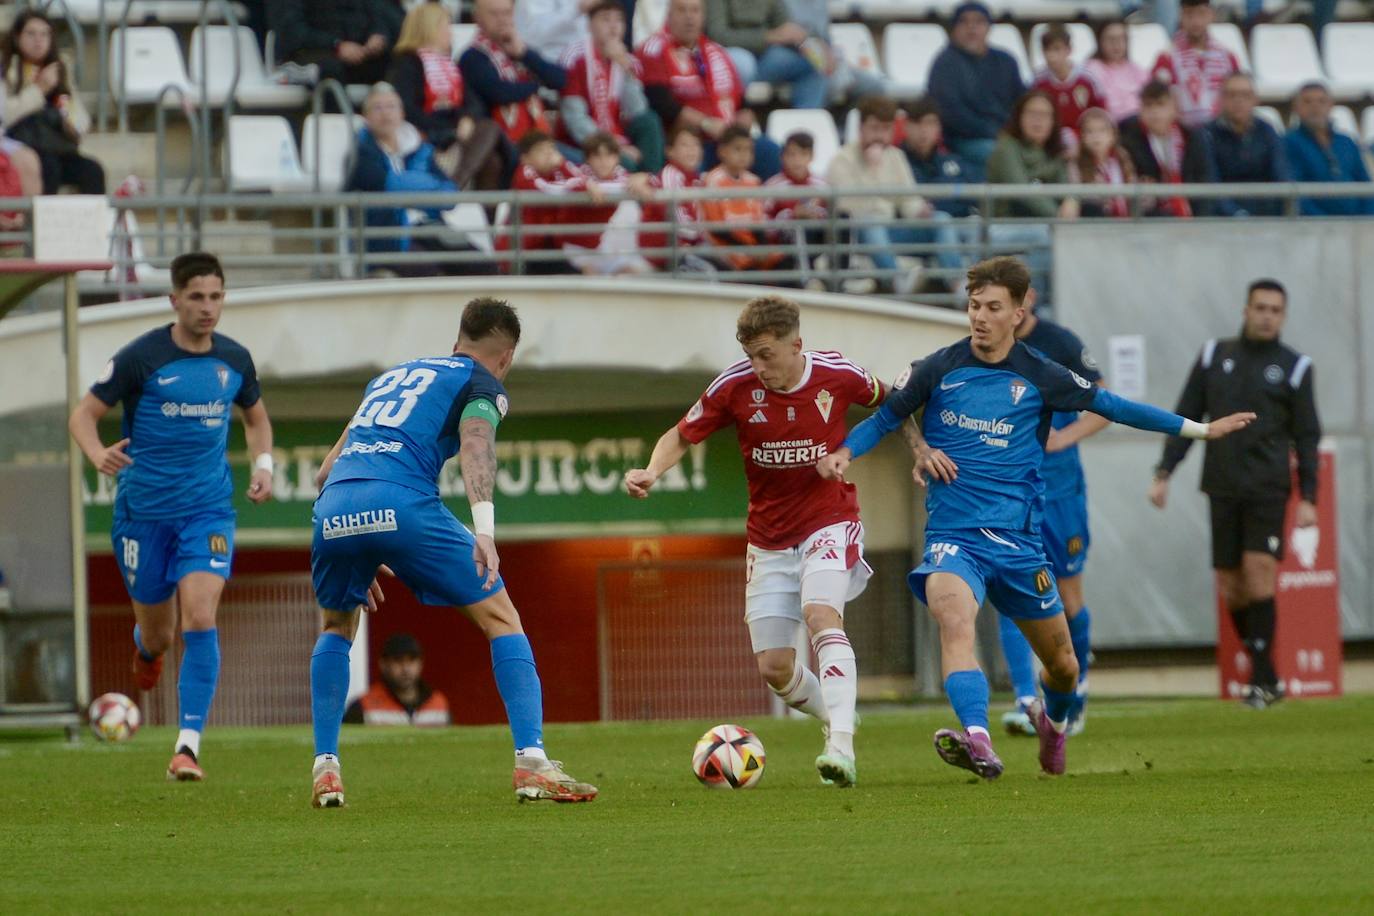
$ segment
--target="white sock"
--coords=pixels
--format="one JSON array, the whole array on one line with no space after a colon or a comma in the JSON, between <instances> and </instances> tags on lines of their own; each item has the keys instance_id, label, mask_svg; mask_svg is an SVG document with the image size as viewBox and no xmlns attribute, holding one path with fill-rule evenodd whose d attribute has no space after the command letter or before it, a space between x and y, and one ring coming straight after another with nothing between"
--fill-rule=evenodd
<instances>
[{"instance_id":1,"label":"white sock","mask_svg":"<svg viewBox=\"0 0 1374 916\"><path fill-rule=\"evenodd\" d=\"M812 644L817 656L820 675L820 688L829 716L832 744L839 748L838 735L848 736L849 752L852 757L852 736L855 730L855 711L857 696L857 666L854 651L844 631L838 628L829 628L812 635Z\"/></svg>"},{"instance_id":2,"label":"white sock","mask_svg":"<svg viewBox=\"0 0 1374 916\"><path fill-rule=\"evenodd\" d=\"M180 729L174 748L174 753L184 747L188 749L198 760L200 748L201 732L190 729Z\"/></svg>"},{"instance_id":3,"label":"white sock","mask_svg":"<svg viewBox=\"0 0 1374 916\"><path fill-rule=\"evenodd\" d=\"M788 706L827 723L830 719L824 702L820 683L807 666L798 658L794 664L793 676L788 686L781 690L770 685L770 689Z\"/></svg>"},{"instance_id":4,"label":"white sock","mask_svg":"<svg viewBox=\"0 0 1374 916\"><path fill-rule=\"evenodd\" d=\"M1067 719L1063 721L1056 721L1047 717L1046 718L1055 732L1059 734L1063 734L1066 732L1068 725Z\"/></svg>"},{"instance_id":5,"label":"white sock","mask_svg":"<svg viewBox=\"0 0 1374 916\"><path fill-rule=\"evenodd\" d=\"M546 752L542 747L534 746L519 748L515 752L517 758L547 760L548 758Z\"/></svg>"},{"instance_id":6,"label":"white sock","mask_svg":"<svg viewBox=\"0 0 1374 916\"><path fill-rule=\"evenodd\" d=\"M313 765L313 770L318 770L322 765L329 764L337 765L339 761L337 756L333 754L320 754L315 757Z\"/></svg>"},{"instance_id":7,"label":"white sock","mask_svg":"<svg viewBox=\"0 0 1374 916\"><path fill-rule=\"evenodd\" d=\"M980 726L970 726L965 731L970 735L980 734L984 737L990 739L990 735L987 729Z\"/></svg>"}]
</instances>

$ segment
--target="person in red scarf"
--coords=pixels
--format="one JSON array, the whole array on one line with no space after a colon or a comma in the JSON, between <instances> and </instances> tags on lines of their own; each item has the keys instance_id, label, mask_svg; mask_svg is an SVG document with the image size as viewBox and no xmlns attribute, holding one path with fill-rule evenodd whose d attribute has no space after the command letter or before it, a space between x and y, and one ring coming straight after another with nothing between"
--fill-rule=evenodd
<instances>
[{"instance_id":1,"label":"person in red scarf","mask_svg":"<svg viewBox=\"0 0 1374 916\"><path fill-rule=\"evenodd\" d=\"M1178 107L1168 85L1154 80L1141 89L1141 113L1121 124L1121 144L1130 154L1140 181L1171 185L1213 182L1211 160L1203 132L1185 127L1179 122ZM1192 199L1179 195L1157 197L1144 211L1147 215L1181 217L1209 215L1211 206L1207 199Z\"/></svg>"},{"instance_id":2,"label":"person in red scarf","mask_svg":"<svg viewBox=\"0 0 1374 916\"><path fill-rule=\"evenodd\" d=\"M542 86L559 92L564 88L567 76L563 68L545 59L525 44L514 27L513 0L477 0L473 9L478 31L472 43L461 56L459 63L466 90L474 93L485 105L488 113L512 142L518 143L527 132L535 130L550 134L550 126L539 91ZM578 161L581 157L577 150L565 149L564 153Z\"/></svg>"},{"instance_id":3,"label":"person in red scarf","mask_svg":"<svg viewBox=\"0 0 1374 916\"><path fill-rule=\"evenodd\" d=\"M621 0L595 0L588 13L590 38L572 43L561 62L568 75L560 103L560 133L565 141L581 145L598 132L609 133L620 146L622 164L628 169L655 173L664 165L664 133L661 121L649 106L639 75L639 63L625 45L626 18Z\"/></svg>"},{"instance_id":4,"label":"person in red scarf","mask_svg":"<svg viewBox=\"0 0 1374 916\"><path fill-rule=\"evenodd\" d=\"M638 51L648 103L662 120L665 131L670 134L678 127L688 127L700 133L705 141L705 167L710 168L717 162L716 143L728 127L736 126L750 132L756 120L752 111L742 107L743 87L725 49L705 36L703 0L670 0L664 29L647 40ZM765 180L781 171L781 151L776 143L762 135L754 139L754 173Z\"/></svg>"},{"instance_id":5,"label":"person in red scarf","mask_svg":"<svg viewBox=\"0 0 1374 916\"><path fill-rule=\"evenodd\" d=\"M496 190L508 187L507 162L513 167L517 154L496 123L486 115L485 107L474 93L465 91L462 75L452 56L450 13L441 3L423 3L412 8L405 18L395 49L392 67L388 77L404 105L405 116L438 151L437 159L460 189Z\"/></svg>"},{"instance_id":6,"label":"person in red scarf","mask_svg":"<svg viewBox=\"0 0 1374 916\"><path fill-rule=\"evenodd\" d=\"M1116 123L1104 108L1090 108L1083 112L1078 121L1078 129L1080 142L1076 156L1069 163L1069 179L1072 183L1099 184L1116 186L1134 183L1136 178L1134 165L1129 154L1120 146ZM1104 217L1123 218L1130 215L1130 204L1126 197L1093 198L1086 197L1081 201L1080 215L1084 217Z\"/></svg>"}]
</instances>

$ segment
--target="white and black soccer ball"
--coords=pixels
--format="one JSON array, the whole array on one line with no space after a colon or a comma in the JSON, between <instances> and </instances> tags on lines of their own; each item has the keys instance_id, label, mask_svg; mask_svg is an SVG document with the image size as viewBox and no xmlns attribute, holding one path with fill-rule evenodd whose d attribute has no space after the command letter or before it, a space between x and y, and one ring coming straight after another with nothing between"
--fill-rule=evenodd
<instances>
[{"instance_id":1,"label":"white and black soccer ball","mask_svg":"<svg viewBox=\"0 0 1374 916\"><path fill-rule=\"evenodd\" d=\"M102 695L93 701L89 709L89 721L91 729L98 739L109 742L120 742L130 740L141 725L141 713L138 707L129 697L117 692L111 692Z\"/></svg>"},{"instance_id":2,"label":"white and black soccer ball","mask_svg":"<svg viewBox=\"0 0 1374 916\"><path fill-rule=\"evenodd\" d=\"M765 769L765 750L759 738L748 730L733 724L723 724L714 727L704 734L696 744L693 756L693 771L700 782L707 787L736 789L751 788L758 784Z\"/></svg>"}]
</instances>

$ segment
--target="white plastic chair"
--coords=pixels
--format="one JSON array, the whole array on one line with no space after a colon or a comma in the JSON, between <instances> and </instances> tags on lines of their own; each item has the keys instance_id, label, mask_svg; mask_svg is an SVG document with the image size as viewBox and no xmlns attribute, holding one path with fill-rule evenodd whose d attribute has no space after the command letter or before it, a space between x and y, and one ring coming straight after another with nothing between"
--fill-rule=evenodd
<instances>
[{"instance_id":1,"label":"white plastic chair","mask_svg":"<svg viewBox=\"0 0 1374 916\"><path fill-rule=\"evenodd\" d=\"M898 24L888 25L883 34L882 58L886 65L886 71L892 82L892 93L899 97L918 97L926 92L929 73L934 59L948 43L947 34L941 26L930 24Z\"/></svg>"},{"instance_id":2,"label":"white plastic chair","mask_svg":"<svg viewBox=\"0 0 1374 916\"><path fill-rule=\"evenodd\" d=\"M1223 47L1231 51L1237 58L1242 72L1253 72L1250 55L1240 28L1234 23L1226 22L1224 23L1213 23L1209 28L1209 36Z\"/></svg>"},{"instance_id":3,"label":"white plastic chair","mask_svg":"<svg viewBox=\"0 0 1374 916\"><path fill-rule=\"evenodd\" d=\"M1307 26L1298 24L1259 24L1250 32L1257 92L1263 99L1288 100L1302 84L1314 81L1326 81L1312 32ZM1374 45L1366 49L1366 54L1374 53Z\"/></svg>"},{"instance_id":4,"label":"white plastic chair","mask_svg":"<svg viewBox=\"0 0 1374 916\"><path fill-rule=\"evenodd\" d=\"M454 60L458 59L475 38L478 28L474 23L454 23L450 25L451 35L451 50Z\"/></svg>"},{"instance_id":5,"label":"white plastic chair","mask_svg":"<svg viewBox=\"0 0 1374 916\"><path fill-rule=\"evenodd\" d=\"M1023 81L1028 84L1032 81L1033 75L1026 49L1019 30L1016 25L1009 23L996 23L991 28L988 40L989 45L1005 51L1010 54L1017 62Z\"/></svg>"},{"instance_id":6,"label":"white plastic chair","mask_svg":"<svg viewBox=\"0 0 1374 916\"><path fill-rule=\"evenodd\" d=\"M1355 100L1374 93L1374 22L1356 22L1352 23L1332 23L1325 27L1322 44L1324 67L1330 81L1331 93L1338 98Z\"/></svg>"},{"instance_id":7,"label":"white plastic chair","mask_svg":"<svg viewBox=\"0 0 1374 916\"><path fill-rule=\"evenodd\" d=\"M813 174L824 176L840 145L838 132L832 116L825 109L775 109L768 117L765 133L780 146L791 133L804 130L812 135L814 148L811 170Z\"/></svg>"},{"instance_id":8,"label":"white plastic chair","mask_svg":"<svg viewBox=\"0 0 1374 916\"><path fill-rule=\"evenodd\" d=\"M248 108L294 108L302 106L308 98L310 92L303 86L277 84L268 74L252 30L240 25L238 32L239 77L235 93L235 102ZM234 46L234 29L229 26L209 26L203 30L198 27L192 33L190 46L189 75L193 83L199 84L202 54L204 55L208 103L216 107L222 106L227 99L233 74Z\"/></svg>"},{"instance_id":9,"label":"white plastic chair","mask_svg":"<svg viewBox=\"0 0 1374 916\"><path fill-rule=\"evenodd\" d=\"M175 34L170 28L162 26L118 28L110 34L108 75L114 94L132 104L148 104L154 102L164 86L170 84L178 86L192 98L197 94L187 74L180 45ZM128 65L122 68L123 49L127 42ZM173 93L166 98L167 105L179 104ZM123 68L123 80L119 79Z\"/></svg>"},{"instance_id":10,"label":"white plastic chair","mask_svg":"<svg viewBox=\"0 0 1374 916\"><path fill-rule=\"evenodd\" d=\"M311 179L302 169L295 139L288 121L282 116L236 115L229 119L227 139L229 158L225 165L230 188L235 191L302 191L311 188Z\"/></svg>"},{"instance_id":11,"label":"white plastic chair","mask_svg":"<svg viewBox=\"0 0 1374 916\"><path fill-rule=\"evenodd\" d=\"M845 61L854 69L882 77L884 73L873 36L868 26L862 23L842 23L831 26L830 36L833 47Z\"/></svg>"},{"instance_id":12,"label":"white plastic chair","mask_svg":"<svg viewBox=\"0 0 1374 916\"><path fill-rule=\"evenodd\" d=\"M1345 105L1333 105L1331 113L1331 123L1334 131L1345 134L1360 143L1360 129L1358 121L1352 109Z\"/></svg>"},{"instance_id":13,"label":"white plastic chair","mask_svg":"<svg viewBox=\"0 0 1374 916\"><path fill-rule=\"evenodd\" d=\"M1065 24L1070 34L1071 44L1071 61L1076 66L1085 62L1096 49L1096 36L1091 26L1081 22L1069 22ZM1032 28L1029 38L1029 57L1032 68L1037 72L1046 66L1041 44L1041 36L1050 26L1045 23L1038 23Z\"/></svg>"},{"instance_id":14,"label":"white plastic chair","mask_svg":"<svg viewBox=\"0 0 1374 916\"><path fill-rule=\"evenodd\" d=\"M324 114L317 116L307 115L303 125L301 147L302 169L307 176L319 175L320 189L326 191L335 191L343 186L347 178L346 170L350 151L354 148L356 132L363 126L362 117L354 115L350 125L348 116L341 114ZM320 147L316 147L316 124L318 120Z\"/></svg>"},{"instance_id":15,"label":"white plastic chair","mask_svg":"<svg viewBox=\"0 0 1374 916\"><path fill-rule=\"evenodd\" d=\"M468 202L459 204L452 208L441 213L442 220L449 228L465 233L468 241L473 247L487 254L493 254L495 249L491 236L485 210L480 204Z\"/></svg>"},{"instance_id":16,"label":"white plastic chair","mask_svg":"<svg viewBox=\"0 0 1374 916\"><path fill-rule=\"evenodd\" d=\"M1169 49L1171 43L1170 38L1164 27L1157 23L1141 23L1128 25L1128 55L1130 60L1146 71L1152 71L1160 54Z\"/></svg>"},{"instance_id":17,"label":"white plastic chair","mask_svg":"<svg viewBox=\"0 0 1374 916\"><path fill-rule=\"evenodd\" d=\"M1256 107L1253 114L1258 118L1270 124L1281 136L1285 133L1287 128L1281 115L1277 109L1271 106L1267 106L1262 105Z\"/></svg>"},{"instance_id":18,"label":"white plastic chair","mask_svg":"<svg viewBox=\"0 0 1374 916\"><path fill-rule=\"evenodd\" d=\"M1364 146L1374 146L1374 105L1364 108L1362 115L1362 138Z\"/></svg>"}]
</instances>

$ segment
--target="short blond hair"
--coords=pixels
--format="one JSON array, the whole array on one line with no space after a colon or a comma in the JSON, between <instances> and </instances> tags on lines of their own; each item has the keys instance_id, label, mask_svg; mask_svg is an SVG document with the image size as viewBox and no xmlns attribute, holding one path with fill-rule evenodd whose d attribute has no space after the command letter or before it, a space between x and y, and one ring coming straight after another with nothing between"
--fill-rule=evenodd
<instances>
[{"instance_id":1,"label":"short blond hair","mask_svg":"<svg viewBox=\"0 0 1374 916\"><path fill-rule=\"evenodd\" d=\"M440 2L424 2L413 7L405 16L398 39L393 49L394 54L410 53L438 44L443 31L449 29L452 24L452 19L448 11Z\"/></svg>"},{"instance_id":2,"label":"short blond hair","mask_svg":"<svg viewBox=\"0 0 1374 916\"><path fill-rule=\"evenodd\" d=\"M765 295L750 300L740 314L737 324L737 340L743 345L765 333L770 333L781 339L798 332L800 325L800 307L796 302L778 295Z\"/></svg>"}]
</instances>

